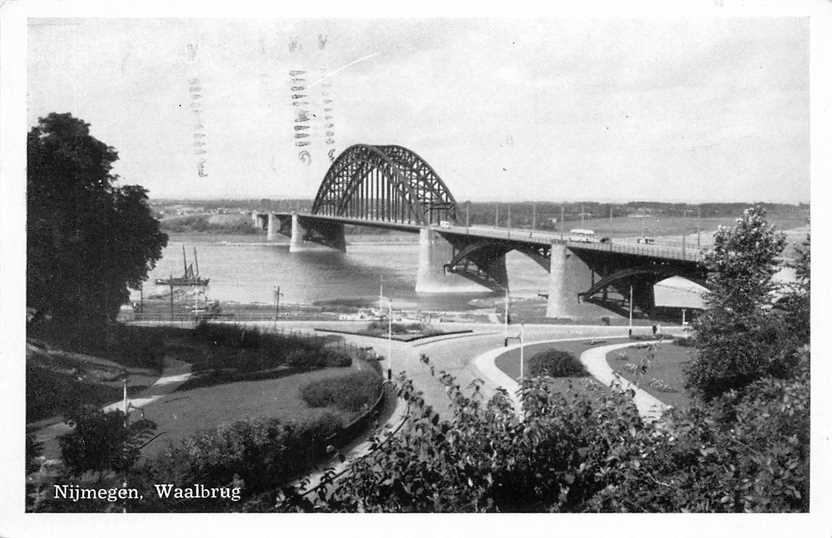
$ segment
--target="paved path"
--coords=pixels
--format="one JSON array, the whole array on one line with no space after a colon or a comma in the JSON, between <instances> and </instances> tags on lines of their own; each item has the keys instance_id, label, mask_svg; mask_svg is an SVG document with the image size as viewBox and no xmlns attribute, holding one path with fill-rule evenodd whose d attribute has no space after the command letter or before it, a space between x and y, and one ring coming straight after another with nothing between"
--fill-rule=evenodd
<instances>
[{"instance_id":1,"label":"paved path","mask_svg":"<svg viewBox=\"0 0 832 538\"><path fill-rule=\"evenodd\" d=\"M482 374L486 378L490 380L496 385L503 387L507 390L511 398L518 413L522 412L522 404L517 393L520 388L520 384L514 379L496 366L496 359L507 353L520 348L520 343L506 347L498 348L490 350L480 355L473 361L474 365ZM555 339L523 343L523 347L527 348L531 345L548 344L554 344L564 342L584 341L592 337L583 337ZM603 339L625 338L628 336L622 335L617 335L613 336L604 336Z\"/></svg>"},{"instance_id":2,"label":"paved path","mask_svg":"<svg viewBox=\"0 0 832 538\"><path fill-rule=\"evenodd\" d=\"M647 421L656 421L670 407L642 389L622 377L617 377L607 361L607 354L618 349L640 345L660 343L660 340L645 342L636 342L604 346L590 349L582 353L580 359L590 374L606 386L610 386L615 380L623 389L635 391L633 399L641 417Z\"/></svg>"}]
</instances>

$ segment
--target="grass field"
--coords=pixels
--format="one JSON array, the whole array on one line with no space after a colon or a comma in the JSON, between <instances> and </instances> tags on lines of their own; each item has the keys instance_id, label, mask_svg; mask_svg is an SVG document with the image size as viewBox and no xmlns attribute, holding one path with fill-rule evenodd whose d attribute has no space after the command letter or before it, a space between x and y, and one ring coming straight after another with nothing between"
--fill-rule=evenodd
<instances>
[{"instance_id":1,"label":"grass field","mask_svg":"<svg viewBox=\"0 0 832 538\"><path fill-rule=\"evenodd\" d=\"M541 351L554 349L568 352L574 354L577 359L581 353L589 348L606 343L603 339L594 339L590 338L582 341L564 342L553 344L544 343L527 345L524 352L526 360ZM550 386L557 392L566 393L571 385L577 391L581 391L589 387L601 388L601 384L589 375L582 377L572 377L550 378ZM520 349L515 349L497 358L495 362L497 367L515 380L519 379L520 369ZM529 362L524 360L526 373L529 374ZM608 343L616 342L612 340Z\"/></svg>"},{"instance_id":2,"label":"grass field","mask_svg":"<svg viewBox=\"0 0 832 538\"><path fill-rule=\"evenodd\" d=\"M289 419L300 421L330 412L348 420L348 414L334 407L312 408L305 403L300 394L301 387L310 382L336 375L356 371L350 368L327 368L274 379L231 383L172 393L144 407L145 417L157 423L157 432L165 433L145 448L145 455L152 455L160 451L170 442L176 442L201 430L210 429L225 423L260 416Z\"/></svg>"},{"instance_id":3,"label":"grass field","mask_svg":"<svg viewBox=\"0 0 832 538\"><path fill-rule=\"evenodd\" d=\"M684 369L696 352L695 348L676 345L671 343L656 345L655 350L651 359L649 349L642 349L630 348L612 352L607 355L607 361L611 368L624 378L638 386L668 405L679 408L685 408L689 406L692 400L684 387ZM631 364L637 368L647 359L647 372L641 376L624 365ZM650 384L654 378L660 380L662 384L673 392L658 389L658 383Z\"/></svg>"}]
</instances>

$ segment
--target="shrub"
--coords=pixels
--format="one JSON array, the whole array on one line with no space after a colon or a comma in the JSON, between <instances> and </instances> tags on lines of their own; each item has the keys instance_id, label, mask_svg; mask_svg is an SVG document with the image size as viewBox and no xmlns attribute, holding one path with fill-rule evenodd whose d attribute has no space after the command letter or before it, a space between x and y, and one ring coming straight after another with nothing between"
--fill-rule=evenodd
<instances>
[{"instance_id":1,"label":"shrub","mask_svg":"<svg viewBox=\"0 0 832 538\"><path fill-rule=\"evenodd\" d=\"M148 491L154 491L152 484L175 484L183 487L194 484L203 484L207 487L238 485L242 487L243 498L249 498L278 487L305 472L326 454L327 445L340 426L340 420L329 412L316 418L302 422L286 422L273 418L259 418L239 421L194 435L167 449L141 466L134 478ZM199 511L240 510L241 503L230 502L226 499L156 499L156 495L145 495L144 503L139 509L154 511Z\"/></svg>"},{"instance_id":2,"label":"shrub","mask_svg":"<svg viewBox=\"0 0 832 538\"><path fill-rule=\"evenodd\" d=\"M225 324L217 324L202 322L193 330L192 339L199 343L208 343L211 349L203 356L194 358L195 370L212 369L216 370L228 368L241 372L254 372L286 365L303 371L330 366L338 367L351 365L350 355L328 347L324 339L303 335L287 335L262 332L255 328Z\"/></svg>"},{"instance_id":3,"label":"shrub","mask_svg":"<svg viewBox=\"0 0 832 538\"><path fill-rule=\"evenodd\" d=\"M120 411L104 412L92 406L86 406L71 415L67 422L74 427L73 431L60 437L59 441L63 461L73 474L80 475L87 471L124 471L130 468L137 460L140 454L140 448L152 435L156 427L152 421L143 419L131 422L125 428L125 415Z\"/></svg>"},{"instance_id":4,"label":"shrub","mask_svg":"<svg viewBox=\"0 0 832 538\"><path fill-rule=\"evenodd\" d=\"M363 409L374 401L380 393L382 384L381 377L372 371L358 371L343 375L314 381L302 387L301 392L302 398L312 407L323 407L334 406L345 411L356 412Z\"/></svg>"},{"instance_id":5,"label":"shrub","mask_svg":"<svg viewBox=\"0 0 832 538\"><path fill-rule=\"evenodd\" d=\"M525 412L521 420L506 393L500 391L486 404L465 394L448 374L441 377L450 398L450 419L443 419L426 403L409 380L402 380L401 397L409 402L409 419L401 430L366 457L351 464L351 472L327 488L302 498L286 488L277 505L277 510L420 512L533 512L663 512L808 511L809 377L786 380L765 379L752 384L744 394L730 393L712 404L700 403L685 410L675 410L665 424L643 422L627 392L601 390L573 393L568 400L541 379L525 379L520 394Z\"/></svg>"},{"instance_id":6,"label":"shrub","mask_svg":"<svg viewBox=\"0 0 832 538\"><path fill-rule=\"evenodd\" d=\"M529 372L532 377L544 376L559 377L567 377L586 376L588 373L581 362L571 353L559 350L551 349L536 354L531 357L529 361Z\"/></svg>"}]
</instances>

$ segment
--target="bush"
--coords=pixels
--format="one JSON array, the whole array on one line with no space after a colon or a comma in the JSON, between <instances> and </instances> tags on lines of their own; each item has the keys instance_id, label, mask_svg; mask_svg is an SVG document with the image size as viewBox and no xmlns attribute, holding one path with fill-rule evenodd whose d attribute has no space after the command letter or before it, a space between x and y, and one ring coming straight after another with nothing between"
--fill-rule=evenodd
<instances>
[{"instance_id":1,"label":"bush","mask_svg":"<svg viewBox=\"0 0 832 538\"><path fill-rule=\"evenodd\" d=\"M302 387L301 394L306 403L312 407L326 407L333 406L346 411L354 412L361 411L374 402L380 393L382 384L381 378L377 373L369 371L359 371L340 376L327 378L312 382Z\"/></svg>"},{"instance_id":2,"label":"bush","mask_svg":"<svg viewBox=\"0 0 832 538\"><path fill-rule=\"evenodd\" d=\"M207 487L241 486L243 499L247 499L280 486L304 473L325 455L327 446L340 427L340 420L329 412L316 418L302 422L286 422L273 418L261 418L239 421L204 432L183 440L143 464L137 473L136 479L148 491L154 491L152 484L174 484L184 487L194 484L203 484ZM144 503L139 509L151 511L201 511L240 510L242 505L225 499L157 499L155 495L145 495Z\"/></svg>"},{"instance_id":3,"label":"bush","mask_svg":"<svg viewBox=\"0 0 832 538\"><path fill-rule=\"evenodd\" d=\"M143 419L131 422L125 428L125 415L119 410L106 413L95 407L88 406L80 409L69 417L67 422L73 426L73 431L59 437L62 458L68 469L75 475L80 475L87 471L124 471L130 468L140 457L140 448L152 435L156 427L152 421Z\"/></svg>"},{"instance_id":4,"label":"bush","mask_svg":"<svg viewBox=\"0 0 832 538\"><path fill-rule=\"evenodd\" d=\"M744 394L730 393L711 405L702 402L686 410L675 410L667 422L659 424L642 421L628 393L598 389L570 394L568 400L542 379L526 379L520 393L524 409L522 420L503 391L484 403L465 394L448 374L441 376L451 401L448 419L443 419L426 403L409 380L402 380L401 397L409 402L409 419L401 430L366 457L353 463L350 472L328 489L302 498L289 492L278 499L277 510L419 512L686 512L779 512L808 510L809 405L808 374L790 381L766 379L752 384Z\"/></svg>"},{"instance_id":5,"label":"bush","mask_svg":"<svg viewBox=\"0 0 832 538\"><path fill-rule=\"evenodd\" d=\"M331 366L335 367L350 366L352 361L348 354L329 348L324 339L303 335L290 335L266 333L254 328L227 324L214 324L202 322L193 330L192 339L201 344L207 343L211 348L205 357L194 357L194 370L216 370L228 368L241 372L253 372L280 367L284 365L304 371Z\"/></svg>"},{"instance_id":6,"label":"bush","mask_svg":"<svg viewBox=\"0 0 832 538\"><path fill-rule=\"evenodd\" d=\"M571 353L559 350L552 349L537 353L530 358L529 363L529 372L532 377L546 376L557 377L570 377L587 376L588 373L581 362Z\"/></svg>"}]
</instances>

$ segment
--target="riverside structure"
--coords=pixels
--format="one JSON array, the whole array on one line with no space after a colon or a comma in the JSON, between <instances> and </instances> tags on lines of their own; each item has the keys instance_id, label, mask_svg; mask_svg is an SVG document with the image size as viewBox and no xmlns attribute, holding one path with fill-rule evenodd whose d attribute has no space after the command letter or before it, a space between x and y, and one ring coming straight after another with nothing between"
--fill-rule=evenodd
<instances>
[{"instance_id":1,"label":"riverside structure","mask_svg":"<svg viewBox=\"0 0 832 538\"><path fill-rule=\"evenodd\" d=\"M590 282L578 284L585 290L577 294L577 299L591 302L620 313L636 305L643 313L654 310L653 284L670 276L680 276L701 284L705 282L706 273L700 250L631 243L571 241L564 234L510 227L470 226L467 215L463 224L458 221L457 203L447 186L430 165L414 152L400 146L375 146L359 144L346 149L332 164L325 176L309 212L252 212L253 226L266 229L269 240L280 234L290 237L290 253L323 246L346 252L344 225L381 228L419 234L419 258L416 285L417 293L443 293L463 278L492 291L508 290L505 255L513 250L527 255L550 274L546 315L550 317L568 317L563 299L568 264L583 263L590 269Z\"/></svg>"}]
</instances>

